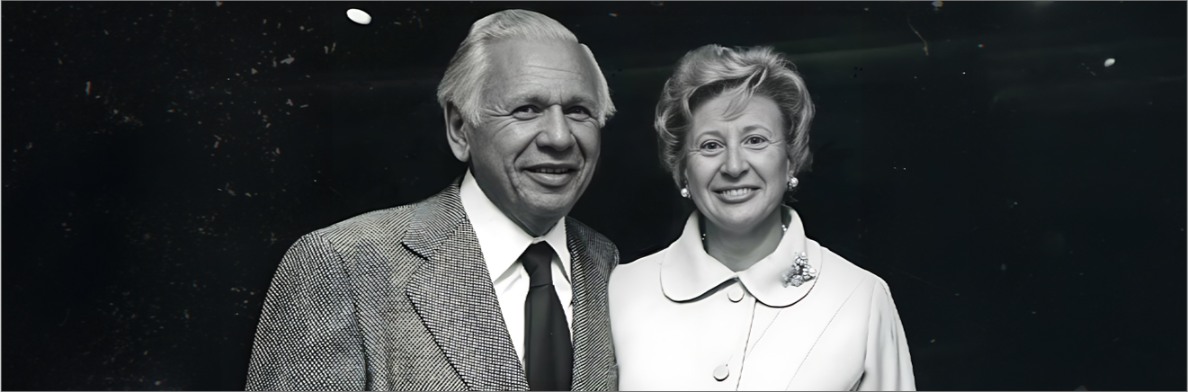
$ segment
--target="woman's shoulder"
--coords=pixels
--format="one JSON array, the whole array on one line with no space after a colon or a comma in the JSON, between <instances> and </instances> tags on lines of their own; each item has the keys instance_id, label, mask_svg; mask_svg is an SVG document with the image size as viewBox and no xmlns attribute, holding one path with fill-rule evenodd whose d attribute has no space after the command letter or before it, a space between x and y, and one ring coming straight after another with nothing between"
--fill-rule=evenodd
<instances>
[{"instance_id":1,"label":"woman's shoulder","mask_svg":"<svg viewBox=\"0 0 1188 392\"><path fill-rule=\"evenodd\" d=\"M822 257L825 267L821 273L825 275L830 275L828 279L822 282L832 282L846 286L866 288L867 289L876 288L880 288L885 292L887 285L884 280L875 274L857 265L840 255L810 239L806 240L819 249L820 257Z\"/></svg>"},{"instance_id":2,"label":"woman's shoulder","mask_svg":"<svg viewBox=\"0 0 1188 392\"><path fill-rule=\"evenodd\" d=\"M663 248L631 261L618 265L612 273L612 280L616 278L622 279L652 272L658 272L658 268L671 246L670 245Z\"/></svg>"},{"instance_id":3,"label":"woman's shoulder","mask_svg":"<svg viewBox=\"0 0 1188 392\"><path fill-rule=\"evenodd\" d=\"M629 262L617 265L611 274L608 289L613 292L644 290L648 287L659 284L660 265L665 258L671 245Z\"/></svg>"}]
</instances>

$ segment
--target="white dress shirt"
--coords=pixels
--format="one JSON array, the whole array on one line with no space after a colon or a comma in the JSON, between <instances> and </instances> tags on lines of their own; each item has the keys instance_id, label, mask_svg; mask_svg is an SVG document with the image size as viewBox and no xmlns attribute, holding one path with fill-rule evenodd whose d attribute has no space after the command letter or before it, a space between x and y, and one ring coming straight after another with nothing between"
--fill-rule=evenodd
<instances>
[{"instance_id":1,"label":"white dress shirt","mask_svg":"<svg viewBox=\"0 0 1188 392\"><path fill-rule=\"evenodd\" d=\"M490 274L507 329L522 365L525 363L525 303L530 285L530 277L518 259L530 245L544 240L553 248L554 256L551 264L553 286L562 305L572 340L572 287L569 276L571 259L567 244L567 237L564 219L559 220L543 237L533 237L522 229L493 204L468 170L463 179L459 192L462 205L477 237L485 263Z\"/></svg>"},{"instance_id":2,"label":"white dress shirt","mask_svg":"<svg viewBox=\"0 0 1188 392\"><path fill-rule=\"evenodd\" d=\"M744 271L734 272L707 254L701 242L697 212L691 215L680 238L665 250L618 267L612 272L609 287L609 308L621 390L910 390L916 386L904 331L886 282L805 237L799 215L789 209L792 219L775 251ZM802 251L817 277L798 286L784 286L782 273L789 270Z\"/></svg>"}]
</instances>

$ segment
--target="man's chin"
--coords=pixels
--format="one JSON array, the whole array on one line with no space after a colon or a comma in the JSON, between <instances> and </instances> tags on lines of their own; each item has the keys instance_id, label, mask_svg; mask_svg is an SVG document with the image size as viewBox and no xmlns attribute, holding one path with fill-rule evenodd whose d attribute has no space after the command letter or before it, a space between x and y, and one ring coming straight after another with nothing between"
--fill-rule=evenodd
<instances>
[{"instance_id":1,"label":"man's chin","mask_svg":"<svg viewBox=\"0 0 1188 392\"><path fill-rule=\"evenodd\" d=\"M575 203L576 198L567 193L565 194L540 194L524 195L522 206L524 218L532 220L537 225L546 225L550 227L569 213Z\"/></svg>"}]
</instances>

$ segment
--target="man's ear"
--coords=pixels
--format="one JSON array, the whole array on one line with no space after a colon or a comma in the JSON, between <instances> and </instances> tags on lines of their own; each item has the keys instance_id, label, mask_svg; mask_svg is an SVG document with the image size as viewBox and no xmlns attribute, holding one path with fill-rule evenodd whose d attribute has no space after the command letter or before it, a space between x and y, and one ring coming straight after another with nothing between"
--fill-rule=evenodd
<instances>
[{"instance_id":1,"label":"man's ear","mask_svg":"<svg viewBox=\"0 0 1188 392\"><path fill-rule=\"evenodd\" d=\"M445 113L447 137L448 142L453 153L458 160L462 162L468 162L470 153L468 135L465 129L466 125L464 118L456 106L452 103L447 103Z\"/></svg>"}]
</instances>

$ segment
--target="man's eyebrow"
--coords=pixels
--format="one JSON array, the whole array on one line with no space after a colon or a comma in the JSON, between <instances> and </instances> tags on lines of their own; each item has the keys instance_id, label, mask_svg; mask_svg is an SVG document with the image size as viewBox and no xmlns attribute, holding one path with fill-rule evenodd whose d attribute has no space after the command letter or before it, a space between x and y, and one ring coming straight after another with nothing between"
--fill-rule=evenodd
<instances>
[{"instance_id":1,"label":"man's eyebrow","mask_svg":"<svg viewBox=\"0 0 1188 392\"><path fill-rule=\"evenodd\" d=\"M557 103L553 98L534 92L519 94L513 93L505 100L508 102L520 102L541 105L549 105ZM558 103L564 107L579 105L593 107L597 106L598 100L592 96L585 94L578 94L566 97Z\"/></svg>"}]
</instances>

